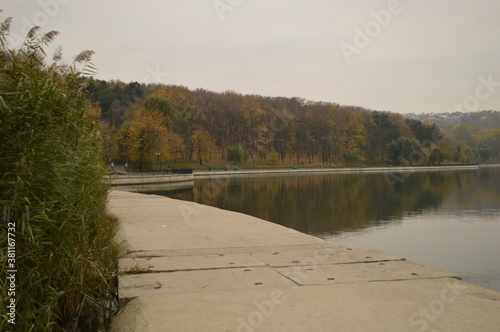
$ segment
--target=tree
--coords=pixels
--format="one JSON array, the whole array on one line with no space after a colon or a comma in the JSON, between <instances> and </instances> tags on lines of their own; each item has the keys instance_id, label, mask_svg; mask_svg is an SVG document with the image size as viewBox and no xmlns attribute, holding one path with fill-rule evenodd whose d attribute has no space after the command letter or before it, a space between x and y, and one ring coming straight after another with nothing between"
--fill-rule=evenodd
<instances>
[{"instance_id":1,"label":"tree","mask_svg":"<svg viewBox=\"0 0 500 332\"><path fill-rule=\"evenodd\" d=\"M149 111L158 112L162 114L165 120L165 126L166 124L169 128L175 120L176 120L177 116L176 112L173 106L168 99L162 96L153 94L148 97L144 100L144 108Z\"/></svg>"},{"instance_id":2,"label":"tree","mask_svg":"<svg viewBox=\"0 0 500 332\"><path fill-rule=\"evenodd\" d=\"M448 134L451 138L460 143L466 145L473 147L475 145L475 141L473 138L474 134L478 134L478 130L470 126L464 125L457 125L452 128Z\"/></svg>"},{"instance_id":3,"label":"tree","mask_svg":"<svg viewBox=\"0 0 500 332\"><path fill-rule=\"evenodd\" d=\"M363 116L361 113L353 111L350 115L348 120L346 124L346 134L347 138L346 143L346 151L345 155L347 155L350 161L353 162L359 160L361 157L361 150L365 147L366 143L366 136L367 136L365 128L363 121Z\"/></svg>"},{"instance_id":4,"label":"tree","mask_svg":"<svg viewBox=\"0 0 500 332\"><path fill-rule=\"evenodd\" d=\"M488 146L489 152L490 160L493 160L500 161L500 129L495 129L490 131L486 137L485 142L484 144Z\"/></svg>"},{"instance_id":5,"label":"tree","mask_svg":"<svg viewBox=\"0 0 500 332\"><path fill-rule=\"evenodd\" d=\"M209 133L202 129L200 129L195 131L191 138L193 145L195 149L195 152L199 161L202 166L204 158L206 160L211 157L211 153L215 145L213 139Z\"/></svg>"},{"instance_id":6,"label":"tree","mask_svg":"<svg viewBox=\"0 0 500 332\"><path fill-rule=\"evenodd\" d=\"M349 151L345 153L344 153L343 157L347 165L357 162L360 158L359 157L359 151L358 151L352 150L354 151Z\"/></svg>"},{"instance_id":7,"label":"tree","mask_svg":"<svg viewBox=\"0 0 500 332\"><path fill-rule=\"evenodd\" d=\"M439 128L434 124L430 125L414 119L405 119L406 123L412 130L418 140L421 144L428 145L437 141L441 140L442 134Z\"/></svg>"},{"instance_id":8,"label":"tree","mask_svg":"<svg viewBox=\"0 0 500 332\"><path fill-rule=\"evenodd\" d=\"M456 149L453 160L460 163L470 163L475 160L475 156L474 152L470 146L466 145L458 144L460 145L457 145Z\"/></svg>"},{"instance_id":9,"label":"tree","mask_svg":"<svg viewBox=\"0 0 500 332\"><path fill-rule=\"evenodd\" d=\"M453 160L455 151L456 148L454 143L449 139L448 138L444 138L438 145L439 148L443 151L444 155L444 160L448 160L449 161Z\"/></svg>"},{"instance_id":10,"label":"tree","mask_svg":"<svg viewBox=\"0 0 500 332\"><path fill-rule=\"evenodd\" d=\"M102 153L105 161L112 159L119 159L119 149L118 142L119 134L115 128L109 125L109 123L105 121L100 121L100 130L101 136L103 143L103 148Z\"/></svg>"},{"instance_id":11,"label":"tree","mask_svg":"<svg viewBox=\"0 0 500 332\"><path fill-rule=\"evenodd\" d=\"M229 146L228 145L226 154L227 158L227 161L234 165L239 165L242 161L244 159L245 153L244 149L240 144L236 145Z\"/></svg>"},{"instance_id":12,"label":"tree","mask_svg":"<svg viewBox=\"0 0 500 332\"><path fill-rule=\"evenodd\" d=\"M137 164L140 170L144 169L145 163L153 164L157 159L156 152L164 156L168 156L168 128L164 125L165 119L163 115L156 111L149 111L143 110L136 115L131 124L122 130L123 140L127 150L126 153L129 159Z\"/></svg>"},{"instance_id":13,"label":"tree","mask_svg":"<svg viewBox=\"0 0 500 332\"><path fill-rule=\"evenodd\" d=\"M429 158L428 165L439 165L444 161L445 157L444 151L438 148L433 148L430 153Z\"/></svg>"},{"instance_id":14,"label":"tree","mask_svg":"<svg viewBox=\"0 0 500 332\"><path fill-rule=\"evenodd\" d=\"M390 162L395 163L403 164L407 162L413 166L418 163L422 163L423 152L422 151L419 143L416 139L405 137L401 137L394 141L393 141L387 145L387 150Z\"/></svg>"},{"instance_id":15,"label":"tree","mask_svg":"<svg viewBox=\"0 0 500 332\"><path fill-rule=\"evenodd\" d=\"M176 163L177 158L181 157L183 152L185 151L185 146L184 141L181 135L174 133L170 132L167 138L167 143L168 157L169 159L173 159L173 162Z\"/></svg>"},{"instance_id":16,"label":"tree","mask_svg":"<svg viewBox=\"0 0 500 332\"><path fill-rule=\"evenodd\" d=\"M397 127L387 112L369 112L367 127L368 135L367 141L368 143L368 158L375 162L379 162L385 159L386 148L389 143L396 140L401 136Z\"/></svg>"},{"instance_id":17,"label":"tree","mask_svg":"<svg viewBox=\"0 0 500 332\"><path fill-rule=\"evenodd\" d=\"M257 100L251 97L245 96L241 102L241 108L244 121L244 125L240 129L244 128L243 136L246 142L245 142L244 146L249 153L254 158L259 150L263 149L269 145L268 126L267 119L268 117L265 111Z\"/></svg>"},{"instance_id":18,"label":"tree","mask_svg":"<svg viewBox=\"0 0 500 332\"><path fill-rule=\"evenodd\" d=\"M145 87L137 82L133 82L126 84L119 81L112 81L108 82L103 80L97 80L91 78L85 82L85 90L88 94L90 99L102 109L102 120L107 122L114 127L119 127L122 123L128 117L127 108L139 101L144 97Z\"/></svg>"}]
</instances>

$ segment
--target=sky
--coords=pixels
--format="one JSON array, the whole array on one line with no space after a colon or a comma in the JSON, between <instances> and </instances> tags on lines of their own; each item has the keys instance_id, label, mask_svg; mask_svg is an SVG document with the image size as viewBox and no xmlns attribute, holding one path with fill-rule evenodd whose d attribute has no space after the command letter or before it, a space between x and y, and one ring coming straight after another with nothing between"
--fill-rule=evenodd
<instances>
[{"instance_id":1,"label":"sky","mask_svg":"<svg viewBox=\"0 0 500 332\"><path fill-rule=\"evenodd\" d=\"M239 93L301 98L362 107L374 110L409 113L500 110L500 0L199 0L2 0L0 21L13 16L11 31L14 45L33 26L41 26L43 32L55 30L61 32L51 47L62 46L66 62L70 63L75 55L84 50L94 50L93 64L97 67L96 78L101 79L182 85L192 89L200 88L217 92L234 91Z\"/></svg>"}]
</instances>

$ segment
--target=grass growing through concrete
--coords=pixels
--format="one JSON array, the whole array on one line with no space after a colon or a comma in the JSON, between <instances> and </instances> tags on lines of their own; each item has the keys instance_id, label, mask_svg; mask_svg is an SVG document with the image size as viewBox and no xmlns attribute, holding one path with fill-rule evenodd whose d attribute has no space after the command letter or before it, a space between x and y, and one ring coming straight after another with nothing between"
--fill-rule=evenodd
<instances>
[{"instance_id":1,"label":"grass growing through concrete","mask_svg":"<svg viewBox=\"0 0 500 332\"><path fill-rule=\"evenodd\" d=\"M117 246L113 243L114 221L106 216L108 185L102 178L106 171L100 157L101 145L97 129L99 113L93 110L82 92L80 76L83 70L88 70L92 52L86 51L77 56L70 66L60 63L61 54L56 54L52 63L48 64L43 47L51 42L58 33L52 32L40 35L37 28L32 28L21 48L11 49L8 44L10 18L0 24L0 139L0 203L2 214L0 264L3 270L0 279L0 331L73 331L84 321L93 322L100 313L96 308L102 306L102 299L116 271ZM15 303L14 311L7 306Z\"/></svg>"},{"instance_id":2,"label":"grass growing through concrete","mask_svg":"<svg viewBox=\"0 0 500 332\"><path fill-rule=\"evenodd\" d=\"M140 266L136 264L137 265L130 266L124 269L121 273L122 274L135 274L146 273L150 273L155 272L149 268L143 267Z\"/></svg>"}]
</instances>

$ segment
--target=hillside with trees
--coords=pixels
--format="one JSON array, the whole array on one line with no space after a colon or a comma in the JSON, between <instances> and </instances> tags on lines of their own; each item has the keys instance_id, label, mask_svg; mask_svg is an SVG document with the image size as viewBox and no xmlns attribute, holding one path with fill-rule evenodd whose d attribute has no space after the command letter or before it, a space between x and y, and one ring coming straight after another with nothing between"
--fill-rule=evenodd
<instances>
[{"instance_id":1,"label":"hillside with trees","mask_svg":"<svg viewBox=\"0 0 500 332\"><path fill-rule=\"evenodd\" d=\"M500 111L485 110L484 111L468 113L457 112L451 113L447 112L441 113L414 114L408 115L409 118L426 123L433 123L439 126L448 138L457 145L456 150L456 154L463 153L468 154L479 162L496 162L500 161Z\"/></svg>"},{"instance_id":2,"label":"hillside with trees","mask_svg":"<svg viewBox=\"0 0 500 332\"><path fill-rule=\"evenodd\" d=\"M481 144L470 144L477 138L473 132L457 130L444 131L436 125L405 117L396 113L375 111L332 103L310 101L300 98L269 97L254 95L245 95L230 91L221 93L213 92L202 89L190 90L186 87L171 85L142 85L138 83L108 82L90 79L87 89L94 101L102 110L102 134L106 143L105 158L129 164L138 169L154 169L160 155L162 165L193 164L220 167L239 164L276 166L293 165L400 165L435 165L445 163L461 163L492 162L500 160L499 134L494 131L481 134Z\"/></svg>"},{"instance_id":3,"label":"hillside with trees","mask_svg":"<svg viewBox=\"0 0 500 332\"><path fill-rule=\"evenodd\" d=\"M474 127L480 129L500 129L500 111L488 110L483 110L483 111L467 113L461 112L426 113L416 114L407 114L406 117L428 123L434 123L444 130L449 130L456 125L464 125Z\"/></svg>"}]
</instances>

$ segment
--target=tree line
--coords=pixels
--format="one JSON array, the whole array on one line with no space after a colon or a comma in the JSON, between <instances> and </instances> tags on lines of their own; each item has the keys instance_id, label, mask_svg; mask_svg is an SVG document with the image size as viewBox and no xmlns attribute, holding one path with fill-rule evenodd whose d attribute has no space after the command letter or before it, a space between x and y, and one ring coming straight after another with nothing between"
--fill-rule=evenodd
<instances>
[{"instance_id":1,"label":"tree line","mask_svg":"<svg viewBox=\"0 0 500 332\"><path fill-rule=\"evenodd\" d=\"M145 85L137 83L110 82L90 80L88 91L102 110L102 134L106 143L105 158L132 163L138 168L154 167L158 152L164 164L194 161L201 165L220 165L248 163L263 165L365 165L393 164L398 165L435 165L443 163L461 163L500 161L499 132L494 130L470 131L456 126L446 132L434 124L430 124L414 119L408 119L397 113L374 111L359 107L311 101L300 98L270 97L255 95L245 95L230 91L219 93L201 89L191 90L183 86L167 85Z\"/></svg>"}]
</instances>

